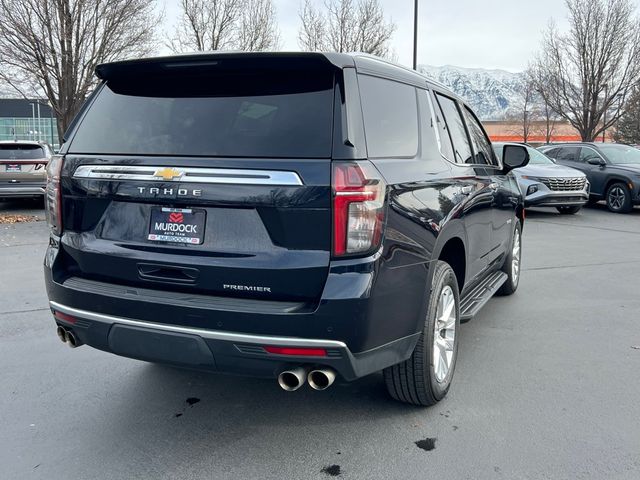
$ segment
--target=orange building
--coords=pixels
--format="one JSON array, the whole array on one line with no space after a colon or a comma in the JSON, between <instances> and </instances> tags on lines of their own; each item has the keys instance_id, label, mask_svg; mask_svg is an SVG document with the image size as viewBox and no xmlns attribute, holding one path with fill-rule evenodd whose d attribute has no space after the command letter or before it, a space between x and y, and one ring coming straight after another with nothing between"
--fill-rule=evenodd
<instances>
[{"instance_id":1,"label":"orange building","mask_svg":"<svg viewBox=\"0 0 640 480\"><path fill-rule=\"evenodd\" d=\"M523 124L510 121L484 121L483 124L491 140L497 142L523 142ZM558 121L550 128L551 136L550 143L555 142L581 142L581 137L575 128L566 121ZM546 132L547 131L546 122L542 121L533 121L529 128L529 133L527 141L530 143L547 143ZM613 141L607 132L606 141Z\"/></svg>"}]
</instances>

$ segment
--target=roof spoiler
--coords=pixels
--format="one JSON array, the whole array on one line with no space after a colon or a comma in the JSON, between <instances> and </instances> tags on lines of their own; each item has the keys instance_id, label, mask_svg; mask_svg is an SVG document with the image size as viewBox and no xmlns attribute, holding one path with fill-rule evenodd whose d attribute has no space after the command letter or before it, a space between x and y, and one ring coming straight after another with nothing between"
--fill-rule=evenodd
<instances>
[{"instance_id":1,"label":"roof spoiler","mask_svg":"<svg viewBox=\"0 0 640 480\"><path fill-rule=\"evenodd\" d=\"M126 77L136 77L168 74L197 69L213 72L218 71L267 70L322 70L340 68L347 66L353 66L353 59L347 55L339 54L328 54L308 52L247 53L243 52L218 52L214 53L201 53L160 57L120 61L98 65L95 71L98 78L105 80Z\"/></svg>"}]
</instances>

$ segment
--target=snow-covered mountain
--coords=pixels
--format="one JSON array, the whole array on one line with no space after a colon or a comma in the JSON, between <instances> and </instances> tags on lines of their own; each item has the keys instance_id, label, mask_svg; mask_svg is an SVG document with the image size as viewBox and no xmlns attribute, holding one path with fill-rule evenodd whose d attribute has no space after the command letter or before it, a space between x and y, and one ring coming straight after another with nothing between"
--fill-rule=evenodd
<instances>
[{"instance_id":1,"label":"snow-covered mountain","mask_svg":"<svg viewBox=\"0 0 640 480\"><path fill-rule=\"evenodd\" d=\"M523 101L522 93L525 80L524 73L513 73L502 70L475 69L452 66L437 67L428 65L419 65L417 70L448 87L469 103L481 120L501 120L509 116L518 114L518 107Z\"/></svg>"}]
</instances>

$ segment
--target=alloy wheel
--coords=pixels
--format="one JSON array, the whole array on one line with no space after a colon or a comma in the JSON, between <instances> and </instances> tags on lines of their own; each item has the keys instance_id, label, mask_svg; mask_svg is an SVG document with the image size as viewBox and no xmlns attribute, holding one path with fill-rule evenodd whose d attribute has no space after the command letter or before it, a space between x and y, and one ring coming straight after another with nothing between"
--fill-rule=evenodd
<instances>
[{"instance_id":1,"label":"alloy wheel","mask_svg":"<svg viewBox=\"0 0 640 480\"><path fill-rule=\"evenodd\" d=\"M450 370L453 361L456 330L456 317L457 313L455 296L451 287L447 285L443 288L439 298L436 314L436 318L434 322L433 359L434 374L437 382L442 383L446 378Z\"/></svg>"},{"instance_id":2,"label":"alloy wheel","mask_svg":"<svg viewBox=\"0 0 640 480\"><path fill-rule=\"evenodd\" d=\"M626 194L623 189L619 186L614 186L609 193L608 200L609 204L613 209L618 210L622 208L626 199Z\"/></svg>"}]
</instances>

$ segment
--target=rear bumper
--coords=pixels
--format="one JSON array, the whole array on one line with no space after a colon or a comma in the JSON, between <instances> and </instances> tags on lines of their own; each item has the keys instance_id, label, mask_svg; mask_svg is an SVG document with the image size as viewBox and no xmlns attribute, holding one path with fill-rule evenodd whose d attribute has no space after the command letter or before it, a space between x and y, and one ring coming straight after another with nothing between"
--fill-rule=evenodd
<instances>
[{"instance_id":1,"label":"rear bumper","mask_svg":"<svg viewBox=\"0 0 640 480\"><path fill-rule=\"evenodd\" d=\"M9 198L32 197L44 196L45 190L45 183L31 184L7 183L0 183L0 198Z\"/></svg>"},{"instance_id":2,"label":"rear bumper","mask_svg":"<svg viewBox=\"0 0 640 480\"><path fill-rule=\"evenodd\" d=\"M380 254L332 265L321 298L311 304L210 296L148 287L127 286L75 277L65 265L65 255L57 238L52 237L44 262L45 283L52 310L64 314L56 316L56 322L72 330L80 342L101 350L132 358L229 373L273 378L284 369L295 365L326 366L333 368L346 380L353 380L406 360L411 356L423 325L423 281L419 275L426 274L425 265L412 265L403 268L387 269ZM263 346L288 346L326 349L326 355L315 357L271 354ZM390 272L395 281L386 280L385 272ZM69 315L76 321L67 322L64 315Z\"/></svg>"},{"instance_id":3,"label":"rear bumper","mask_svg":"<svg viewBox=\"0 0 640 480\"><path fill-rule=\"evenodd\" d=\"M344 342L333 340L246 334L148 322L129 318L113 316L74 308L51 301L50 306L57 324L73 331L80 342L108 352L136 359L233 374L266 377L275 377L282 371L294 365L333 367L345 380L352 380L380 370L409 357L417 342L418 334L402 338L368 351L354 354ZM263 348L268 346L279 347L292 347L324 350L327 354L315 356L285 355L270 353Z\"/></svg>"}]
</instances>

